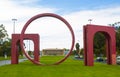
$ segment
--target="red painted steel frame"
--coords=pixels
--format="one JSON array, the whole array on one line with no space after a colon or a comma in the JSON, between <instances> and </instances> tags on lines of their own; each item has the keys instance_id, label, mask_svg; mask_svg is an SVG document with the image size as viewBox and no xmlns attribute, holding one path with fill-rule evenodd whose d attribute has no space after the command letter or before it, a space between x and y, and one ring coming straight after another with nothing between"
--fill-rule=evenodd
<instances>
[{"instance_id":1,"label":"red painted steel frame","mask_svg":"<svg viewBox=\"0 0 120 77\"><path fill-rule=\"evenodd\" d=\"M84 59L85 57L84 61L86 66L93 66L94 64L93 65L94 60L93 45L93 41L94 37L97 32L100 32L104 34L106 38L106 45L107 59L107 64L115 65L116 63L116 38L115 37L116 33L114 28L113 27L103 26L97 25L87 24L89 25L85 25L84 28L84 33L83 31L84 35Z\"/></svg>"},{"instance_id":2,"label":"red painted steel frame","mask_svg":"<svg viewBox=\"0 0 120 77\"><path fill-rule=\"evenodd\" d=\"M18 46L17 48L18 44L19 42L20 44L20 34L12 34L12 42L11 55L11 64L18 64L18 55L19 57L18 50ZM39 60L39 35L37 34L25 34L23 39L25 40L26 39L32 40L34 44L34 61L38 62ZM25 44L21 45L24 46L24 45ZM26 54L27 56L27 53Z\"/></svg>"},{"instance_id":3,"label":"red painted steel frame","mask_svg":"<svg viewBox=\"0 0 120 77\"><path fill-rule=\"evenodd\" d=\"M53 64L56 64L54 65L59 64L66 60L67 58L71 53L74 47L75 39L74 33L72 27L71 26L65 19L58 15L51 13L42 13L44 14L39 14L35 16L28 20L26 24L24 26L21 32L20 39L20 43L23 51L27 58L31 61L36 64L43 65L42 63L32 60L30 56L28 56L24 49L23 44L23 43L25 32L29 24L33 21L39 18L44 17L53 17L58 19L65 23L68 28L69 29L72 36L72 43L69 53L61 60Z\"/></svg>"}]
</instances>

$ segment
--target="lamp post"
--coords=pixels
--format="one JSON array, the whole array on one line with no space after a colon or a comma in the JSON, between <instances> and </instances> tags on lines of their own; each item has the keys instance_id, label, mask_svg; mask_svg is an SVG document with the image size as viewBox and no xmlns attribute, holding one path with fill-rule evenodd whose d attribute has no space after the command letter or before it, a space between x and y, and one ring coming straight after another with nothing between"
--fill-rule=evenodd
<instances>
[{"instance_id":1,"label":"lamp post","mask_svg":"<svg viewBox=\"0 0 120 77\"><path fill-rule=\"evenodd\" d=\"M92 20L92 19L88 19L89 23L90 25Z\"/></svg>"},{"instance_id":2,"label":"lamp post","mask_svg":"<svg viewBox=\"0 0 120 77\"><path fill-rule=\"evenodd\" d=\"M12 19L13 23L13 33L15 33L15 21L16 21L18 20L14 18Z\"/></svg>"}]
</instances>

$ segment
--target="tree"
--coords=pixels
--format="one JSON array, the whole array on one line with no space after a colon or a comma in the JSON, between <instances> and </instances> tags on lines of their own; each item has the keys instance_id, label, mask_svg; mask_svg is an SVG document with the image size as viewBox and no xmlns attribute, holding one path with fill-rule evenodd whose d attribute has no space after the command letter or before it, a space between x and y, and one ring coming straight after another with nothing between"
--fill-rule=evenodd
<instances>
[{"instance_id":1,"label":"tree","mask_svg":"<svg viewBox=\"0 0 120 77\"><path fill-rule=\"evenodd\" d=\"M118 28L116 32L116 46L117 54L120 55L120 28Z\"/></svg>"},{"instance_id":2,"label":"tree","mask_svg":"<svg viewBox=\"0 0 120 77\"><path fill-rule=\"evenodd\" d=\"M11 39L7 39L9 40L4 41L1 47L1 49L0 56L5 56L3 55L11 56Z\"/></svg>"},{"instance_id":3,"label":"tree","mask_svg":"<svg viewBox=\"0 0 120 77\"><path fill-rule=\"evenodd\" d=\"M79 43L76 43L75 48L76 46L76 55L80 56L79 51L80 53L80 48L79 50L80 46Z\"/></svg>"},{"instance_id":4,"label":"tree","mask_svg":"<svg viewBox=\"0 0 120 77\"><path fill-rule=\"evenodd\" d=\"M84 49L82 47L80 50L80 55L84 55Z\"/></svg>"},{"instance_id":5,"label":"tree","mask_svg":"<svg viewBox=\"0 0 120 77\"><path fill-rule=\"evenodd\" d=\"M105 51L106 47L105 46L105 36L101 33L99 32L95 34L94 41L94 54L95 52L96 56L99 56L104 55L105 57L106 52L105 54L106 49Z\"/></svg>"},{"instance_id":6,"label":"tree","mask_svg":"<svg viewBox=\"0 0 120 77\"><path fill-rule=\"evenodd\" d=\"M5 52L6 54L7 52L7 48L6 48L8 44L8 39L9 41L8 36L7 31L6 31L4 26L3 25L2 23L0 26L0 55L3 56ZM10 45L9 46L10 48Z\"/></svg>"},{"instance_id":7,"label":"tree","mask_svg":"<svg viewBox=\"0 0 120 77\"><path fill-rule=\"evenodd\" d=\"M8 37L7 31L6 31L4 26L3 25L2 23L0 26L0 46L2 44L5 38L9 38Z\"/></svg>"}]
</instances>

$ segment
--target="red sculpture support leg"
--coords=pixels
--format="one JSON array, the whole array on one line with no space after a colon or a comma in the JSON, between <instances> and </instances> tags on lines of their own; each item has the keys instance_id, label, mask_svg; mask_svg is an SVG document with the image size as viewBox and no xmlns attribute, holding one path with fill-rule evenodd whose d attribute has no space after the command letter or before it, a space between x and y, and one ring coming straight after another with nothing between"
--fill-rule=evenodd
<instances>
[{"instance_id":1,"label":"red sculpture support leg","mask_svg":"<svg viewBox=\"0 0 120 77\"><path fill-rule=\"evenodd\" d=\"M14 35L12 35L12 41L11 54L11 64L18 64L18 55L17 46L18 38Z\"/></svg>"}]
</instances>

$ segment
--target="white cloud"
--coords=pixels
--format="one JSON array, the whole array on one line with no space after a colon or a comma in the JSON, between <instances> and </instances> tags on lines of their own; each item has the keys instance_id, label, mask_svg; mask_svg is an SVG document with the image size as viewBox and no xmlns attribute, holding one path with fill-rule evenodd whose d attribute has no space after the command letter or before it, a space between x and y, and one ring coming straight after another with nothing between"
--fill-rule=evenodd
<instances>
[{"instance_id":1,"label":"white cloud","mask_svg":"<svg viewBox=\"0 0 120 77\"><path fill-rule=\"evenodd\" d=\"M4 24L10 36L11 36L11 35L13 32L13 23L11 19L14 18L16 18L17 19L16 24L16 29L15 27L16 33L20 33L24 25L27 21L29 19L33 16L37 14L49 12L53 12L52 13L56 12L56 9L52 8L41 7L37 8L39 7L33 7L23 6L17 5L10 1L4 1L0 3L1 5L2 3L3 8L1 9L5 9L1 12L0 16L0 20L2 24ZM64 30L64 27L59 27L59 25L64 25L64 24L60 22L60 24L58 20L54 19L47 20L43 18L44 22L43 20L43 25L42 22L35 21L37 22L34 23L33 21L33 28L30 24L30 29L28 29L29 31L27 32L34 33L40 33L40 37L43 38L39 40L42 40L41 43L43 42L42 46L40 47L49 47L47 46L51 47L52 46L56 48L59 48L60 45L60 47L64 48L64 44L67 45L68 43L69 45L69 42L66 44L65 43L65 40L67 41L69 39L65 39L64 41L63 38L66 38L66 34L67 34L65 30L66 28ZM61 42L59 46L58 46L56 45L60 42ZM58 36L61 34L62 33L62 36ZM52 21L54 20L55 20L56 21ZM55 23L50 23L53 22ZM63 32L59 32L60 31L61 31ZM36 24L36 28L35 26ZM52 38L51 36L52 34ZM67 37L69 37L68 35ZM47 39L48 38L50 39Z\"/></svg>"},{"instance_id":2,"label":"white cloud","mask_svg":"<svg viewBox=\"0 0 120 77\"><path fill-rule=\"evenodd\" d=\"M21 30L23 26L26 22L28 19L37 14L42 13L48 12L52 12L52 13L56 11L57 10L53 8L41 7L43 8L39 7L32 7L17 5L14 1L8 0L2 0L4 1L0 1L0 6L1 4L0 11L1 9L0 16L0 23L5 25L8 30L9 34L13 33L12 32L11 28L12 29L13 29L12 26L13 26L12 19L13 18L19 19L18 20L17 22L16 20L17 29L16 27L16 32L19 32L17 33L22 32L19 30ZM28 0L25 0L26 3Z\"/></svg>"},{"instance_id":3,"label":"white cloud","mask_svg":"<svg viewBox=\"0 0 120 77\"><path fill-rule=\"evenodd\" d=\"M75 32L76 40L77 43L78 39L82 48L83 46L83 25L89 24L88 19L92 19L92 24L102 25L106 25L105 26L112 23L120 21L120 17L119 19L120 15L120 7L115 7L111 8L104 8L106 9L102 8L104 9L92 10L87 10L75 12L73 12L69 14L62 16L65 17L72 26Z\"/></svg>"},{"instance_id":4,"label":"white cloud","mask_svg":"<svg viewBox=\"0 0 120 77\"><path fill-rule=\"evenodd\" d=\"M31 4L32 2L32 4L37 2L41 0L24 0L20 1L16 0L17 3L18 1L18 4Z\"/></svg>"},{"instance_id":5,"label":"white cloud","mask_svg":"<svg viewBox=\"0 0 120 77\"><path fill-rule=\"evenodd\" d=\"M47 18L42 18L35 21L28 27L27 32L34 33L40 33L41 40L41 48L58 47L64 47L69 48L71 44L71 37L69 31L65 26L64 24L59 21L55 19ZM89 24L88 19L92 19L92 24L105 25L113 23L119 21L120 13L120 8L119 6L117 7L110 8L106 8L95 10L86 10L74 12L72 12L66 15L62 15L71 25L74 31L77 43L79 39L79 41L82 48L83 46L83 25ZM37 14L48 12L55 13L59 9L54 8L50 8L41 6L39 7L21 6L9 0L5 0L0 2L1 7L0 8L1 12L0 13L0 24L4 24L9 34L11 34L13 31L13 23L11 19L13 18L17 18L19 20L17 21L16 22L16 33L20 33L24 25L27 21L29 19L33 16ZM27 3L30 1L26 0L26 1L22 3ZM65 30L67 29L67 31Z\"/></svg>"}]
</instances>

